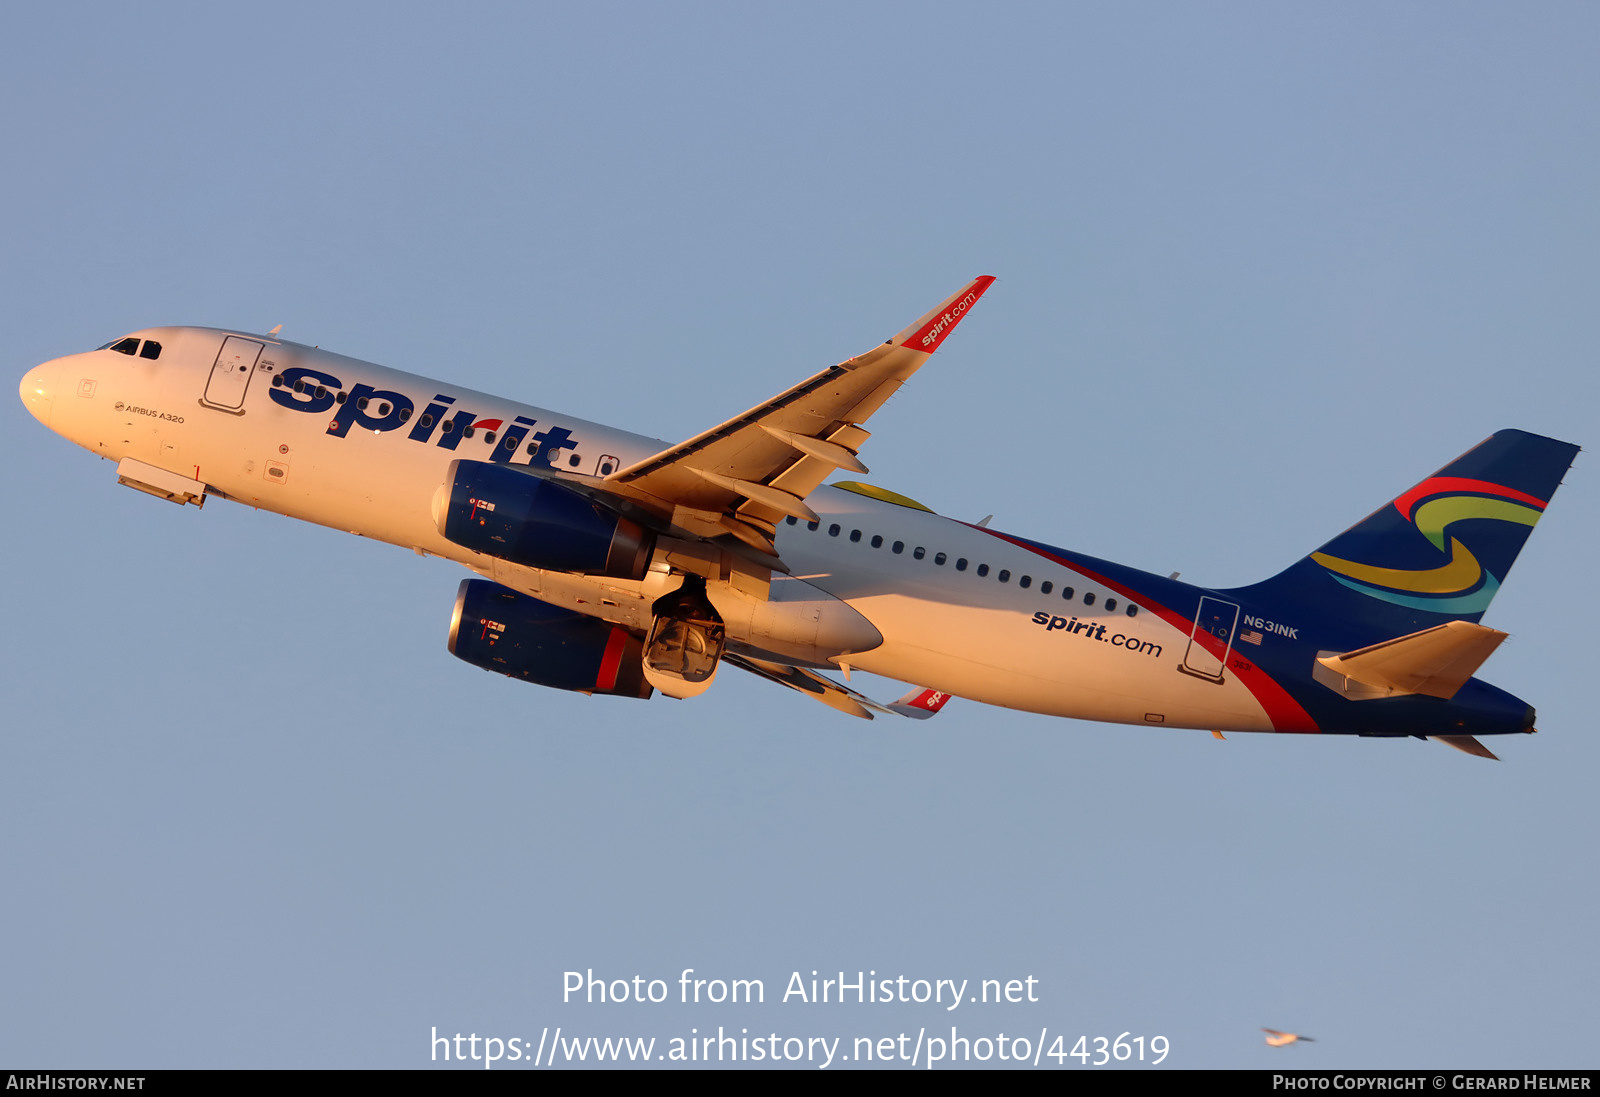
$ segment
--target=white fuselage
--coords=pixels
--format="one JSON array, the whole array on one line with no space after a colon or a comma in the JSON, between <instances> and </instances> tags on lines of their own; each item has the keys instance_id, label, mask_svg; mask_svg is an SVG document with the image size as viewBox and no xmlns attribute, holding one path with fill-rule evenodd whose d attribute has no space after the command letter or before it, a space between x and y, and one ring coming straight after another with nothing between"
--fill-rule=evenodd
<instances>
[{"instance_id":1,"label":"white fuselage","mask_svg":"<svg viewBox=\"0 0 1600 1097\"><path fill-rule=\"evenodd\" d=\"M207 493L458 562L492 579L550 602L641 630L649 628L651 603L672 585L664 549L642 583L536 570L475 553L442 537L433 504L451 462L460 459L543 465L566 477L599 479L665 448L660 441L270 337L176 326L136 332L133 338L160 345L155 359L106 349L53 360L31 371L21 384L24 401L49 428L113 462L131 459L204 483ZM1242 730L1272 730L1273 724L1252 692L1232 676L1215 682L1179 672L1191 639L1186 623L1136 603L1094 575L975 526L826 485L806 497L821 521L780 523L776 549L792 574L774 576L766 596L730 583L707 587L735 646L800 664L842 664L986 703L1042 713L1109 721ZM229 346L244 349L236 367L218 359Z\"/></svg>"}]
</instances>

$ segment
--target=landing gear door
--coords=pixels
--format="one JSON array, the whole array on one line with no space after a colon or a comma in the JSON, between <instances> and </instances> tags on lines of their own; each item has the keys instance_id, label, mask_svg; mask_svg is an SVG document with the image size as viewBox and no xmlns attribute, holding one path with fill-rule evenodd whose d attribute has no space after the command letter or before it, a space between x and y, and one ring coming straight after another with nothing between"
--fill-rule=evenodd
<instances>
[{"instance_id":1,"label":"landing gear door","mask_svg":"<svg viewBox=\"0 0 1600 1097\"><path fill-rule=\"evenodd\" d=\"M241 412L246 390L264 345L259 342L229 335L224 342L211 371L201 403L207 406L236 413Z\"/></svg>"},{"instance_id":2,"label":"landing gear door","mask_svg":"<svg viewBox=\"0 0 1600 1097\"><path fill-rule=\"evenodd\" d=\"M1219 683L1223 681L1225 665L1230 652L1239 614L1239 606L1213 597L1201 597L1184 660L1179 669L1185 673Z\"/></svg>"}]
</instances>

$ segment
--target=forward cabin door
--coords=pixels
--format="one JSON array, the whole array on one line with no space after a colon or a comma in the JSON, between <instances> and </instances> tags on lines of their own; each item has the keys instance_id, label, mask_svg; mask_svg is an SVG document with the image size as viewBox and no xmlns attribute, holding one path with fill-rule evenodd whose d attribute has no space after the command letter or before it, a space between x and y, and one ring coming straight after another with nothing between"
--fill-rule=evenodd
<instances>
[{"instance_id":1,"label":"forward cabin door","mask_svg":"<svg viewBox=\"0 0 1600 1097\"><path fill-rule=\"evenodd\" d=\"M211 371L202 400L205 405L223 410L241 412L246 390L265 345L259 342L230 335L224 342Z\"/></svg>"}]
</instances>

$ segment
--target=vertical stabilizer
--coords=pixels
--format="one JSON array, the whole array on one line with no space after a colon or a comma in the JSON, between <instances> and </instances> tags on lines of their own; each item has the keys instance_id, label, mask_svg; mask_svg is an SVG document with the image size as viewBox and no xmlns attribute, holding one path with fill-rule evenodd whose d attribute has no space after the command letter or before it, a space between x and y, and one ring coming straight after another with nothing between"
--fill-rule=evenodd
<instances>
[{"instance_id":1,"label":"vertical stabilizer","mask_svg":"<svg viewBox=\"0 0 1600 1097\"><path fill-rule=\"evenodd\" d=\"M1580 447L1516 430L1502 430L1273 578L1229 592L1245 602L1289 604L1368 628L1375 637L1390 637L1434 627L1450 620L1479 621Z\"/></svg>"}]
</instances>

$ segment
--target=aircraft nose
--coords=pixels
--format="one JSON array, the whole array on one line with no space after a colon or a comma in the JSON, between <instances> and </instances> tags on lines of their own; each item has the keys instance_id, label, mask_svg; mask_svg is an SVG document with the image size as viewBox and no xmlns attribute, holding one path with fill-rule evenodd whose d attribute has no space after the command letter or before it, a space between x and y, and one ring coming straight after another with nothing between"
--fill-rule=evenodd
<instances>
[{"instance_id":1,"label":"aircraft nose","mask_svg":"<svg viewBox=\"0 0 1600 1097\"><path fill-rule=\"evenodd\" d=\"M24 404L35 418L48 427L50 423L53 400L56 393L59 368L57 362L53 361L35 367L24 376L19 387L19 394Z\"/></svg>"}]
</instances>

